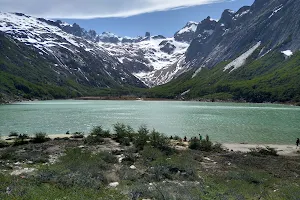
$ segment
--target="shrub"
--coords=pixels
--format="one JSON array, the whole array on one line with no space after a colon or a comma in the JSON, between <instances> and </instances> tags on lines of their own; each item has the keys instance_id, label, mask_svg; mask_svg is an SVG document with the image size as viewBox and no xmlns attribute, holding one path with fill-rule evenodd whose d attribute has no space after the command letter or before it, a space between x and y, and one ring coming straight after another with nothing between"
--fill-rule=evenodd
<instances>
[{"instance_id":1,"label":"shrub","mask_svg":"<svg viewBox=\"0 0 300 200\"><path fill-rule=\"evenodd\" d=\"M43 143L48 141L51 140L47 135L48 134L41 132L39 132L35 134L35 136L31 141L34 143Z\"/></svg>"},{"instance_id":2,"label":"shrub","mask_svg":"<svg viewBox=\"0 0 300 200\"><path fill-rule=\"evenodd\" d=\"M201 145L200 142L201 144L200 140L196 139L197 138L192 138L189 143L189 148L195 150L200 150L201 146Z\"/></svg>"},{"instance_id":3,"label":"shrub","mask_svg":"<svg viewBox=\"0 0 300 200\"><path fill-rule=\"evenodd\" d=\"M149 138L150 143L149 143L152 147L157 148L161 150L165 150L163 149L170 147L170 142L169 138L168 138L162 134L154 130L150 133Z\"/></svg>"},{"instance_id":4,"label":"shrub","mask_svg":"<svg viewBox=\"0 0 300 200\"><path fill-rule=\"evenodd\" d=\"M107 163L114 164L118 162L118 159L113 155L111 154L113 153L106 152L102 152L97 155L101 158L101 159Z\"/></svg>"},{"instance_id":5,"label":"shrub","mask_svg":"<svg viewBox=\"0 0 300 200\"><path fill-rule=\"evenodd\" d=\"M160 150L147 145L147 147L146 145L141 153L141 155L143 159L146 163L151 162L158 159L159 158L163 157L164 155Z\"/></svg>"},{"instance_id":6,"label":"shrub","mask_svg":"<svg viewBox=\"0 0 300 200\"><path fill-rule=\"evenodd\" d=\"M146 126L141 126L138 131L136 136L134 142L133 142L135 146L138 150L142 150L147 143L147 142L149 139L149 131Z\"/></svg>"},{"instance_id":7,"label":"shrub","mask_svg":"<svg viewBox=\"0 0 300 200\"><path fill-rule=\"evenodd\" d=\"M208 152L213 150L213 143L210 141L206 139L207 140L201 140L200 145L200 149L199 150Z\"/></svg>"},{"instance_id":8,"label":"shrub","mask_svg":"<svg viewBox=\"0 0 300 200\"><path fill-rule=\"evenodd\" d=\"M180 138L182 137L180 137L176 135L175 136L173 139L179 141L183 140Z\"/></svg>"},{"instance_id":9,"label":"shrub","mask_svg":"<svg viewBox=\"0 0 300 200\"><path fill-rule=\"evenodd\" d=\"M128 126L125 125L121 123L118 123L113 125L114 126L114 130L116 134L116 141L123 145L129 146L131 141L133 141L135 134L135 133L132 127Z\"/></svg>"},{"instance_id":10,"label":"shrub","mask_svg":"<svg viewBox=\"0 0 300 200\"><path fill-rule=\"evenodd\" d=\"M268 146L264 148L261 147L251 148L249 153L252 155L257 156L268 156L266 155L274 156L278 156L278 153L276 149L275 151L275 149Z\"/></svg>"},{"instance_id":11,"label":"shrub","mask_svg":"<svg viewBox=\"0 0 300 200\"><path fill-rule=\"evenodd\" d=\"M209 140L209 136L207 134L205 140L200 140L196 138L191 139L191 141L189 143L189 148L195 150L205 151L208 152L210 151L219 152L223 151L222 145L219 143L214 144Z\"/></svg>"},{"instance_id":12,"label":"shrub","mask_svg":"<svg viewBox=\"0 0 300 200\"><path fill-rule=\"evenodd\" d=\"M160 157L156 160L151 163L151 168L149 169L150 177L156 181L165 180L163 179L178 180L195 180L199 177L197 177L196 162L193 157L189 153L185 152L179 154L175 154L169 157L163 156Z\"/></svg>"},{"instance_id":13,"label":"shrub","mask_svg":"<svg viewBox=\"0 0 300 200\"><path fill-rule=\"evenodd\" d=\"M89 144L100 144L104 143L104 139L102 138L109 138L111 136L109 130L102 130L104 129L100 126L96 126L98 127L94 127L91 132L87 138L85 138L84 143Z\"/></svg>"},{"instance_id":14,"label":"shrub","mask_svg":"<svg viewBox=\"0 0 300 200\"><path fill-rule=\"evenodd\" d=\"M19 134L18 137L17 136L14 140L14 144L12 145L16 146L25 144L29 144L28 143L27 139L29 139L29 136L26 134Z\"/></svg>"},{"instance_id":15,"label":"shrub","mask_svg":"<svg viewBox=\"0 0 300 200\"><path fill-rule=\"evenodd\" d=\"M91 131L90 135L93 136L99 136L105 138L109 138L111 136L109 130L103 130L102 126L98 126L94 127Z\"/></svg>"},{"instance_id":16,"label":"shrub","mask_svg":"<svg viewBox=\"0 0 300 200\"><path fill-rule=\"evenodd\" d=\"M108 183L107 175L109 170L112 168L112 163L118 162L111 154L107 153L103 153L95 154L90 151L85 150L78 148L72 148L70 149L66 149L65 155L59 158L59 161L49 166L45 166L43 170L40 171L38 175L39 179L43 182L49 182L57 184L63 188L68 187L72 187L76 186L87 187L98 189L104 184Z\"/></svg>"},{"instance_id":17,"label":"shrub","mask_svg":"<svg viewBox=\"0 0 300 200\"><path fill-rule=\"evenodd\" d=\"M19 136L18 132L16 132L12 131L11 133L10 131L9 137L18 137Z\"/></svg>"},{"instance_id":18,"label":"shrub","mask_svg":"<svg viewBox=\"0 0 300 200\"><path fill-rule=\"evenodd\" d=\"M88 136L84 139L84 143L87 144L93 145L94 144L103 144L105 142L103 138L100 136L94 136L90 135Z\"/></svg>"},{"instance_id":19,"label":"shrub","mask_svg":"<svg viewBox=\"0 0 300 200\"><path fill-rule=\"evenodd\" d=\"M73 132L71 138L79 139L84 138L84 133L80 132L75 132L74 134Z\"/></svg>"}]
</instances>

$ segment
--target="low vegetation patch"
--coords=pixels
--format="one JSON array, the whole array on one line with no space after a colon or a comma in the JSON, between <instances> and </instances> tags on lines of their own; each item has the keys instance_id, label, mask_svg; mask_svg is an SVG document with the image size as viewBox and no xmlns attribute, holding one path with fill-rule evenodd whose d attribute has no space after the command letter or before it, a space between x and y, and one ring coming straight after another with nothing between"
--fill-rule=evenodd
<instances>
[{"instance_id":1,"label":"low vegetation patch","mask_svg":"<svg viewBox=\"0 0 300 200\"><path fill-rule=\"evenodd\" d=\"M268 146L264 148L261 147L251 148L249 154L256 156L278 156L278 154L277 150Z\"/></svg>"},{"instance_id":2,"label":"low vegetation patch","mask_svg":"<svg viewBox=\"0 0 300 200\"><path fill-rule=\"evenodd\" d=\"M29 143L21 145L11 145L0 149L0 199L89 199L127 199L131 200L148 199L156 199L160 200L173 199L261 199L269 200L294 199L300 195L299 189L300 181L298 177L300 173L300 157L268 156L277 154L276 150L269 148L254 149L249 153L243 153L224 151L221 144L211 142L208 136L203 139L197 138L190 140L187 149L187 143L178 137L168 137L155 130L150 131L146 126L142 126L135 130L131 127L123 124L115 124L113 134L99 126L93 128L87 137L71 138L67 140L48 140L46 133L37 133L32 139L19 134L13 140L23 140ZM174 149L180 144L185 148ZM14 176L9 174L19 174Z\"/></svg>"},{"instance_id":3,"label":"low vegetation patch","mask_svg":"<svg viewBox=\"0 0 300 200\"><path fill-rule=\"evenodd\" d=\"M31 142L36 143L43 143L48 141L51 139L46 135L48 134L41 132L36 133L35 135L31 140Z\"/></svg>"},{"instance_id":4,"label":"low vegetation patch","mask_svg":"<svg viewBox=\"0 0 300 200\"><path fill-rule=\"evenodd\" d=\"M212 151L215 152L220 152L224 151L221 144L219 143L214 144L210 141L209 136L205 136L207 137L204 139L192 138L189 143L189 148L194 150L198 150L208 152Z\"/></svg>"},{"instance_id":5,"label":"low vegetation patch","mask_svg":"<svg viewBox=\"0 0 300 200\"><path fill-rule=\"evenodd\" d=\"M71 139L72 138L76 139L80 139L84 138L84 133L80 132L76 132L72 133Z\"/></svg>"}]
</instances>

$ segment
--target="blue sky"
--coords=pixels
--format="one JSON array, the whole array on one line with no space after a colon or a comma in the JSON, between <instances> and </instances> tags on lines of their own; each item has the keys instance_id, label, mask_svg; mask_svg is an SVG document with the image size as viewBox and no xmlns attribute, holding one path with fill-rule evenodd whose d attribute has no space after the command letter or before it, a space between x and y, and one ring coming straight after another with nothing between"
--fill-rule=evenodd
<instances>
[{"instance_id":1,"label":"blue sky","mask_svg":"<svg viewBox=\"0 0 300 200\"><path fill-rule=\"evenodd\" d=\"M97 33L101 33L105 31L109 31L121 36L129 36L134 37L140 35L144 35L147 30L153 35L161 34L167 36L171 36L178 30L182 27L189 21L195 21L199 22L208 16L210 16L215 19L219 19L224 9L231 9L237 11L241 7L245 5L251 5L255 0L236 0L234 1L230 1L194 6L186 8L172 10L152 12L128 17L111 17L107 18L85 19L61 19L61 20L71 24L76 23L87 30L91 29L96 30Z\"/></svg>"}]
</instances>

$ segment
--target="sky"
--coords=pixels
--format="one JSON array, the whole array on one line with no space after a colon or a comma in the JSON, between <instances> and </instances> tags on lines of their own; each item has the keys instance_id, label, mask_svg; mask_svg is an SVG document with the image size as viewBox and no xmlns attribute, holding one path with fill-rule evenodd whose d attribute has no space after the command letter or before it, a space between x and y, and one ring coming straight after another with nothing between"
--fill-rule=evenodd
<instances>
[{"instance_id":1,"label":"sky","mask_svg":"<svg viewBox=\"0 0 300 200\"><path fill-rule=\"evenodd\" d=\"M184 26L189 21L194 21L198 22L209 16L214 19L219 19L224 9L231 9L236 11L241 7L245 5L251 5L255 0L50 0L0 0L0 12L19 12L38 17L43 17L53 19L59 19L71 24L76 23L88 30L92 29L99 33L106 31L114 33L121 36L128 36L132 37L139 36L143 36L147 31L154 35L160 34L169 37Z\"/></svg>"}]
</instances>

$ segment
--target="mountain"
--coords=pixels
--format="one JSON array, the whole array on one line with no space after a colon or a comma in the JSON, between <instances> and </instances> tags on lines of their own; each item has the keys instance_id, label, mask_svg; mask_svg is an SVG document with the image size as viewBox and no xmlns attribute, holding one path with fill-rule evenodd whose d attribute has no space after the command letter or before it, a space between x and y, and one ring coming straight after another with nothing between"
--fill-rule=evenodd
<instances>
[{"instance_id":1,"label":"mountain","mask_svg":"<svg viewBox=\"0 0 300 200\"><path fill-rule=\"evenodd\" d=\"M254 47L261 47L260 56L275 49L281 44L280 50L284 51L285 50L297 51L300 47L299 20L299 11L300 7L297 0L256 0L252 6L247 6L243 7L236 12L229 10L225 10L217 23L209 24L211 28L211 33L202 38L202 35L198 35L198 30L202 24L199 25L196 33L196 37L191 43L186 54L186 65L193 67L212 67L222 61L226 60L235 59L238 55L246 52Z\"/></svg>"},{"instance_id":2,"label":"mountain","mask_svg":"<svg viewBox=\"0 0 300 200\"><path fill-rule=\"evenodd\" d=\"M18 96L36 96L60 98L66 96L98 95L103 94L108 95L113 91L114 95L129 94L141 94L153 97L198 99L204 98L245 100L257 102L272 101L300 101L298 67L298 52L300 48L300 5L297 0L255 0L252 6L245 6L236 11L225 9L219 20L214 20L208 17L200 22L189 22L171 37L156 35L146 32L144 36L132 37L124 37L108 32L99 34L92 30L87 31L76 24L71 25L63 22L31 17L23 14L15 13L0 13L0 46L1 54L0 61L1 77L0 93L8 94L12 93ZM155 87L148 90L137 89L147 87Z\"/></svg>"},{"instance_id":3,"label":"mountain","mask_svg":"<svg viewBox=\"0 0 300 200\"><path fill-rule=\"evenodd\" d=\"M177 31L174 35L174 39L177 41L187 42L189 43L194 39L196 30L199 23L190 21L190 22L187 23L181 30Z\"/></svg>"},{"instance_id":4,"label":"mountain","mask_svg":"<svg viewBox=\"0 0 300 200\"><path fill-rule=\"evenodd\" d=\"M145 87L145 85L130 72L124 66L117 58L113 56L100 45L85 38L93 39L91 38L96 35L91 32L87 32L84 36L82 30L79 26L73 25L72 26L40 18L36 18L18 13L0 13L0 40L2 44L0 47L1 52L0 63L1 74L19 79L19 78L36 85L43 88L47 85L51 87L65 87L67 82L72 82L69 89L79 95L85 93L86 89L79 90L78 87L101 89L129 87ZM19 95L25 95L38 96L26 85L20 86L15 82L9 84L6 82L2 84L2 93L9 94L13 89L13 93ZM50 98L55 96L48 91L44 91ZM15 86L9 89L5 85ZM5 80L2 76L1 81ZM75 83L77 87L73 88Z\"/></svg>"},{"instance_id":5,"label":"mountain","mask_svg":"<svg viewBox=\"0 0 300 200\"><path fill-rule=\"evenodd\" d=\"M208 18L199 23L194 38L191 43L185 54L185 60L181 62L181 68L186 69L185 73L181 74L179 78L163 86L150 90L157 96L162 96L170 98L214 98L244 100L254 102L271 102L278 101L282 102L291 101L300 101L300 87L298 83L300 80L300 63L299 59L300 39L300 3L296 0L256 0L252 6L247 6L243 7L236 12L231 10L225 10L219 20L215 21Z\"/></svg>"}]
</instances>

